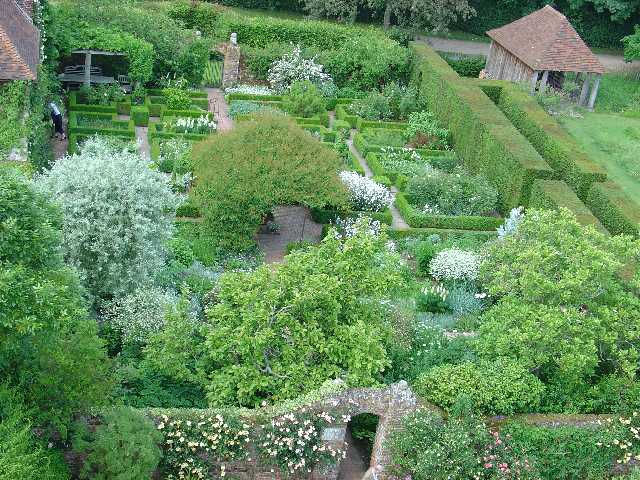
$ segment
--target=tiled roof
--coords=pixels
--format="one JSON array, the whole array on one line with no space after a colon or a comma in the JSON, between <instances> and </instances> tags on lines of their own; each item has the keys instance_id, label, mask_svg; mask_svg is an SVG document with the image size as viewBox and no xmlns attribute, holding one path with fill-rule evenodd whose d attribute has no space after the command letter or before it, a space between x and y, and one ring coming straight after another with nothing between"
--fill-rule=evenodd
<instances>
[{"instance_id":1,"label":"tiled roof","mask_svg":"<svg viewBox=\"0 0 640 480\"><path fill-rule=\"evenodd\" d=\"M40 53L40 32L34 25L30 17L23 8L32 9L32 2L21 0L21 7L13 0L0 0L0 80L36 80Z\"/></svg>"},{"instance_id":2,"label":"tiled roof","mask_svg":"<svg viewBox=\"0 0 640 480\"><path fill-rule=\"evenodd\" d=\"M577 33L565 16L552 7L548 5L530 14L503 27L488 31L487 35L534 70L540 70L603 73L605 69L598 59L591 51Z\"/></svg>"}]
</instances>

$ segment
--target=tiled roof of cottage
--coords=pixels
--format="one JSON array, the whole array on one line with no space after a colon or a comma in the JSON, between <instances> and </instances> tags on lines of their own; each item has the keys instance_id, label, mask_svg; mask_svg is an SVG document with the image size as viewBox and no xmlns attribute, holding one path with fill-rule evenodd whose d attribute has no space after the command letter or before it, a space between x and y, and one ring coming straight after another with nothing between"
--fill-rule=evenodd
<instances>
[{"instance_id":1,"label":"tiled roof of cottage","mask_svg":"<svg viewBox=\"0 0 640 480\"><path fill-rule=\"evenodd\" d=\"M577 33L565 16L552 7L548 5L541 9L502 27L488 31L487 35L504 48L534 70L539 70L602 73L606 70L598 59L591 51Z\"/></svg>"},{"instance_id":2,"label":"tiled roof of cottage","mask_svg":"<svg viewBox=\"0 0 640 480\"><path fill-rule=\"evenodd\" d=\"M19 5L15 0L0 0L0 80L36 80L40 53L40 33L31 20L33 2L26 0L21 0Z\"/></svg>"}]
</instances>

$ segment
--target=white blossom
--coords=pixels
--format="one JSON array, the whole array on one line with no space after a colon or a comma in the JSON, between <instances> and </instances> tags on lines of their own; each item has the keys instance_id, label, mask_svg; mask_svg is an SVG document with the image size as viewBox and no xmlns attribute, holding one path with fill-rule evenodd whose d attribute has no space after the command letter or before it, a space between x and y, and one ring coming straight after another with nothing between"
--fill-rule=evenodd
<instances>
[{"instance_id":1,"label":"white blossom","mask_svg":"<svg viewBox=\"0 0 640 480\"><path fill-rule=\"evenodd\" d=\"M393 196L389 189L368 178L362 176L355 172L343 171L338 175L349 191L351 202L355 210L364 211L371 211L375 212L383 210L390 206L393 201Z\"/></svg>"},{"instance_id":2,"label":"white blossom","mask_svg":"<svg viewBox=\"0 0 640 480\"><path fill-rule=\"evenodd\" d=\"M455 249L442 250L431 260L430 267L430 275L438 280L474 281L477 279L482 256L474 252L461 250Z\"/></svg>"},{"instance_id":3,"label":"white blossom","mask_svg":"<svg viewBox=\"0 0 640 480\"><path fill-rule=\"evenodd\" d=\"M301 47L298 45L293 48L291 53L284 54L282 58L273 62L268 73L268 80L272 88L277 92L283 92L289 89L292 84L298 81L308 80L316 84L323 84L332 80L329 74L323 72L323 65L315 63L315 58L311 59L304 59L301 54Z\"/></svg>"},{"instance_id":4,"label":"white blossom","mask_svg":"<svg viewBox=\"0 0 640 480\"><path fill-rule=\"evenodd\" d=\"M225 89L225 94L229 94L236 93L240 94L259 95L273 95L274 91L270 88L265 86L259 85L237 85L233 87L229 87Z\"/></svg>"}]
</instances>

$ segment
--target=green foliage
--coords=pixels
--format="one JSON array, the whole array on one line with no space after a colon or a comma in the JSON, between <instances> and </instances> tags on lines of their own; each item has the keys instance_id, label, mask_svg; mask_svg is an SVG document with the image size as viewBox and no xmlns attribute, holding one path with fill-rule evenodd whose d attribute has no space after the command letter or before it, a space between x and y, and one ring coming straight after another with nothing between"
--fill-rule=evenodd
<instances>
[{"instance_id":1,"label":"green foliage","mask_svg":"<svg viewBox=\"0 0 640 480\"><path fill-rule=\"evenodd\" d=\"M420 274L425 275L429 274L429 266L431 261L437 252L436 246L431 240L421 241L416 250L416 263Z\"/></svg>"},{"instance_id":2,"label":"green foliage","mask_svg":"<svg viewBox=\"0 0 640 480\"><path fill-rule=\"evenodd\" d=\"M215 34L215 27L221 10L218 5L214 5L203 2L196 2L179 1L171 3L167 12L168 16L173 19L178 20L187 28L197 30L206 35L211 35Z\"/></svg>"},{"instance_id":3,"label":"green foliage","mask_svg":"<svg viewBox=\"0 0 640 480\"><path fill-rule=\"evenodd\" d=\"M453 407L459 395L467 395L473 403L475 411L485 414L499 414L506 415L535 411L539 405L544 388L543 383L521 365L511 360L499 360L495 362L484 362L477 364L468 362L457 365L444 365L436 367L419 377L415 385L416 392L437 405L447 409Z\"/></svg>"},{"instance_id":4,"label":"green foliage","mask_svg":"<svg viewBox=\"0 0 640 480\"><path fill-rule=\"evenodd\" d=\"M409 179L406 189L407 195L411 203L421 210L430 213L445 215L486 215L495 209L497 202L497 192L484 177L471 175L461 170L457 170L452 173L448 173L436 170L428 170Z\"/></svg>"},{"instance_id":5,"label":"green foliage","mask_svg":"<svg viewBox=\"0 0 640 480\"><path fill-rule=\"evenodd\" d=\"M54 453L46 451L36 440L32 431L32 425L26 414L24 405L18 402L14 394L3 386L0 390L0 395L3 401L0 416L0 480L32 479L37 478L45 480L58 480L70 478L68 472L54 457Z\"/></svg>"},{"instance_id":6,"label":"green foliage","mask_svg":"<svg viewBox=\"0 0 640 480\"><path fill-rule=\"evenodd\" d=\"M601 182L593 185L589 192L585 203L611 234L616 235L622 234L629 235L636 237L640 235L638 227L640 221L640 217L637 203L631 200L621 189L618 185L612 182Z\"/></svg>"},{"instance_id":7,"label":"green foliage","mask_svg":"<svg viewBox=\"0 0 640 480\"><path fill-rule=\"evenodd\" d=\"M166 99L166 105L169 110L189 110L191 103L191 98L188 91L180 81L179 83L163 89L163 95Z\"/></svg>"},{"instance_id":8,"label":"green foliage","mask_svg":"<svg viewBox=\"0 0 640 480\"><path fill-rule=\"evenodd\" d=\"M526 455L534 459L541 478L562 480L577 479L591 479L596 480L607 478L606 474L612 466L614 458L610 452L598 445L603 439L600 429L581 426L564 426L542 427L514 422L503 425L501 432L505 435L510 435L514 450L521 455Z\"/></svg>"},{"instance_id":9,"label":"green foliage","mask_svg":"<svg viewBox=\"0 0 640 480\"><path fill-rule=\"evenodd\" d=\"M133 106L131 109L131 118L136 126L147 126L149 122L149 111L147 107L141 106Z\"/></svg>"},{"instance_id":10,"label":"green foliage","mask_svg":"<svg viewBox=\"0 0 640 480\"><path fill-rule=\"evenodd\" d=\"M325 101L317 87L310 80L306 80L293 83L288 91L283 97L283 101L282 106L285 111L295 116L302 117L311 117L325 111Z\"/></svg>"},{"instance_id":11,"label":"green foliage","mask_svg":"<svg viewBox=\"0 0 640 480\"><path fill-rule=\"evenodd\" d=\"M27 180L11 170L1 169L0 174L0 258L0 335L3 340L0 344L0 375L9 384L20 390L28 407L34 408L33 421L48 428L53 424L64 437L66 425L72 413L82 411L89 406L102 404L110 387L107 371L108 367L94 321L88 319L82 292L75 274L64 266L60 252L60 215L43 196L35 192Z\"/></svg>"},{"instance_id":12,"label":"green foliage","mask_svg":"<svg viewBox=\"0 0 640 480\"><path fill-rule=\"evenodd\" d=\"M570 188L565 182L556 180L536 180L533 184L529 208L542 209L554 209L567 208L575 215L580 224L585 225L592 225L597 229L605 233L606 231L600 222Z\"/></svg>"},{"instance_id":13,"label":"green foliage","mask_svg":"<svg viewBox=\"0 0 640 480\"><path fill-rule=\"evenodd\" d=\"M486 57L481 55L463 55L442 53L442 55L445 60L453 69L457 73L462 77L478 78L479 74L485 67L486 61Z\"/></svg>"},{"instance_id":14,"label":"green foliage","mask_svg":"<svg viewBox=\"0 0 640 480\"><path fill-rule=\"evenodd\" d=\"M118 407L110 410L103 415L101 423L93 431L91 426L77 424L77 431L73 439L74 451L88 453L80 477L101 480L117 479L122 480L136 480L142 478L149 478L158 465L161 457L160 450L157 445L163 437L152 422L141 414L127 407Z\"/></svg>"},{"instance_id":15,"label":"green foliage","mask_svg":"<svg viewBox=\"0 0 640 480\"><path fill-rule=\"evenodd\" d=\"M630 378L635 378L635 366L639 353L634 345L640 306L637 297L628 291L628 285L618 275L624 263L638 254L638 242L624 237L609 237L590 227L582 227L566 209L556 211L529 211L514 233L489 247L487 259L481 267L481 280L489 294L501 300L483 315L477 349L484 356L493 358L505 356L516 359L542 379L562 386L568 393L597 374L615 373Z\"/></svg>"},{"instance_id":16,"label":"green foliage","mask_svg":"<svg viewBox=\"0 0 640 480\"><path fill-rule=\"evenodd\" d=\"M298 203L312 207L323 207L328 204L341 205L346 201L344 190L337 176L341 163L333 151L323 145L298 127L287 117L262 114L256 116L254 120L241 123L231 133L214 136L194 147L193 155L195 170L198 181L193 192L195 199L204 218L207 234L224 248L243 249L253 245L253 235L265 216L277 205Z\"/></svg>"},{"instance_id":17,"label":"green foliage","mask_svg":"<svg viewBox=\"0 0 640 480\"><path fill-rule=\"evenodd\" d=\"M417 147L423 148L440 149L448 149L449 130L440 126L433 113L425 111L411 113L409 116L407 126L404 133L406 141Z\"/></svg>"},{"instance_id":18,"label":"green foliage","mask_svg":"<svg viewBox=\"0 0 640 480\"><path fill-rule=\"evenodd\" d=\"M368 232L370 226L366 221L360 221L353 236L342 240L332 231L319 246L297 251L289 255L286 262L274 269L263 265L252 273L227 273L221 277L215 304L206 312L213 327L208 333L206 348L209 359L208 379L208 397L212 405L232 404L254 406L265 400L280 400L293 397L318 387L327 380L341 376L352 386L372 385L388 363L383 341L388 333L383 321L386 315L382 301L400 285L400 260L396 253L387 250L385 235L375 237Z\"/></svg>"},{"instance_id":19,"label":"green foliage","mask_svg":"<svg viewBox=\"0 0 640 480\"><path fill-rule=\"evenodd\" d=\"M241 45L241 52L247 68L255 78L266 81L268 72L273 62L279 59L290 50L290 46L285 43L271 43L262 47L254 47ZM307 58L306 52L303 51L303 56Z\"/></svg>"},{"instance_id":20,"label":"green foliage","mask_svg":"<svg viewBox=\"0 0 640 480\"><path fill-rule=\"evenodd\" d=\"M13 81L0 86L0 157L3 158L7 157L13 147L17 147L19 140L25 136L27 132L23 120L23 116L26 106L26 82L18 81Z\"/></svg>"},{"instance_id":21,"label":"green foliage","mask_svg":"<svg viewBox=\"0 0 640 480\"><path fill-rule=\"evenodd\" d=\"M452 478L482 478L482 468L477 459L476 445L489 442L489 436L482 424L477 422L468 423L455 417L446 422L435 413L424 410L408 416L404 422L404 430L393 434L387 440L394 472L401 478L408 474L415 480L444 480Z\"/></svg>"},{"instance_id":22,"label":"green foliage","mask_svg":"<svg viewBox=\"0 0 640 480\"><path fill-rule=\"evenodd\" d=\"M38 179L38 187L52 197L65 214L63 253L67 261L78 269L83 283L95 301L129 293L152 278L163 262L164 245L172 233L173 214L179 199L171 192L168 180L162 173L149 169L146 161L137 154L122 149L121 145L112 142L106 137L94 137L84 143L80 154L59 160L52 169Z\"/></svg>"},{"instance_id":23,"label":"green foliage","mask_svg":"<svg viewBox=\"0 0 640 480\"><path fill-rule=\"evenodd\" d=\"M448 127L455 150L471 173L484 175L498 191L500 210L504 212L521 205L527 205L532 182L536 178L546 178L554 172L523 136L510 123L500 111L480 89L462 80L436 52L424 45L414 45L414 49L416 56L414 77L421 78L420 94L437 120Z\"/></svg>"},{"instance_id":24,"label":"green foliage","mask_svg":"<svg viewBox=\"0 0 640 480\"><path fill-rule=\"evenodd\" d=\"M589 157L584 150L562 127L558 122L545 112L527 92L507 82L502 82L496 104L523 136L527 138L536 150L549 164L566 183L577 193L578 197L584 200L592 184L606 179L606 172Z\"/></svg>"}]
</instances>

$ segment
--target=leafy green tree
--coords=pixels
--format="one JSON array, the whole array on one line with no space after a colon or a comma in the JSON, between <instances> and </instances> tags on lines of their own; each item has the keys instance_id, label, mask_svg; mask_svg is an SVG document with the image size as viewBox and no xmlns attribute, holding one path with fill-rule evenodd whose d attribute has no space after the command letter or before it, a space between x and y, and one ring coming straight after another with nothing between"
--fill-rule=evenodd
<instances>
[{"instance_id":1,"label":"leafy green tree","mask_svg":"<svg viewBox=\"0 0 640 480\"><path fill-rule=\"evenodd\" d=\"M481 279L491 295L497 298L497 303L482 315L477 348L480 355L488 358L507 357L516 359L543 380L570 391L595 380L601 375L616 374L634 380L640 353L640 301L629 284L621 275L624 264L638 257L639 242L627 237L611 237L597 231L592 227L582 227L567 209L558 211L529 211L513 233L489 247L487 259L481 267Z\"/></svg>"},{"instance_id":2,"label":"leafy green tree","mask_svg":"<svg viewBox=\"0 0 640 480\"><path fill-rule=\"evenodd\" d=\"M254 245L253 236L264 217L278 205L300 204L310 207L323 207L327 205L344 205L346 195L338 176L342 164L333 150L323 145L295 124L293 120L283 115L266 114L255 114L255 120L241 123L231 132L214 136L194 147L195 176L199 179L194 190L194 197L204 217L204 225L213 241L224 248L241 250Z\"/></svg>"},{"instance_id":3,"label":"leafy green tree","mask_svg":"<svg viewBox=\"0 0 640 480\"><path fill-rule=\"evenodd\" d=\"M81 473L81 478L89 478L95 480L136 480L151 477L161 458L161 453L158 445L161 440L162 436L151 420L145 417L140 413L128 407L118 407L110 410L103 416L101 424L92 432L83 424L77 424L78 431L73 439L74 450L88 454Z\"/></svg>"},{"instance_id":4,"label":"leafy green tree","mask_svg":"<svg viewBox=\"0 0 640 480\"><path fill-rule=\"evenodd\" d=\"M173 232L173 220L178 199L171 189L169 180L160 172L151 170L141 157L104 138L94 137L85 142L79 154L63 158L36 180L39 189L51 197L61 208L64 214L64 240L62 244L65 260L77 269L83 284L96 301L126 294L151 281L164 263L165 247Z\"/></svg>"},{"instance_id":5,"label":"leafy green tree","mask_svg":"<svg viewBox=\"0 0 640 480\"><path fill-rule=\"evenodd\" d=\"M283 98L283 108L289 113L295 116L307 117L311 117L325 110L325 102L318 88L310 80L306 80L293 83L289 91Z\"/></svg>"},{"instance_id":6,"label":"leafy green tree","mask_svg":"<svg viewBox=\"0 0 640 480\"><path fill-rule=\"evenodd\" d=\"M65 427L73 413L104 402L110 387L108 367L102 343L98 338L96 322L88 318L82 290L74 273L64 266L60 252L60 233L57 229L61 222L60 213L43 196L34 190L28 180L16 172L2 169L0 174L0 376L10 385L21 390L27 407L34 408L33 420L40 425L55 426L64 436Z\"/></svg>"},{"instance_id":7,"label":"leafy green tree","mask_svg":"<svg viewBox=\"0 0 640 480\"><path fill-rule=\"evenodd\" d=\"M212 405L238 404L245 406L257 406L264 400L276 401L297 396L318 387L328 379L343 377L352 386L372 385L389 363L384 346L388 333L385 321L387 311L381 301L390 295L401 282L400 256L388 249L386 236L374 236L368 230L368 222L360 222L353 236L342 240L332 230L319 246L297 251L289 255L286 262L275 268L262 266L252 273L233 272L222 276L215 303L207 312L211 324L206 343L208 358L208 398Z\"/></svg>"}]
</instances>

